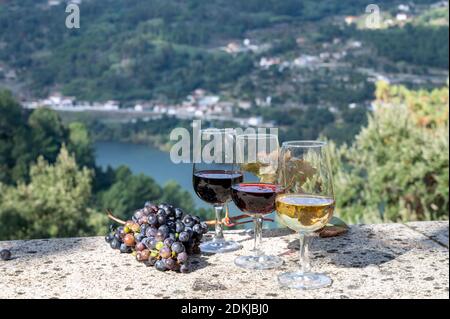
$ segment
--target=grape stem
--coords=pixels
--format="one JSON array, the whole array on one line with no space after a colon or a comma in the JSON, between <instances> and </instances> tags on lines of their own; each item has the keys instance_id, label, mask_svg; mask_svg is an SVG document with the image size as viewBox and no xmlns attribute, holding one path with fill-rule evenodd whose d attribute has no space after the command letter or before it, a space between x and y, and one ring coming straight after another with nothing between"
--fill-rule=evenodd
<instances>
[{"instance_id":1,"label":"grape stem","mask_svg":"<svg viewBox=\"0 0 450 319\"><path fill-rule=\"evenodd\" d=\"M106 210L106 211L108 218L109 218L114 221L122 225L125 225L126 223L126 222L113 215L111 210L109 209Z\"/></svg>"},{"instance_id":2,"label":"grape stem","mask_svg":"<svg viewBox=\"0 0 450 319\"><path fill-rule=\"evenodd\" d=\"M253 220L248 220L240 222L235 222L238 220L249 217L246 215L240 215L236 216L230 217L225 217L220 221L222 222L224 226L231 227L242 224L253 222ZM205 222L208 225L213 226L217 223L216 220L210 220ZM274 220L270 218L263 218L264 221L268 221L273 222Z\"/></svg>"}]
</instances>

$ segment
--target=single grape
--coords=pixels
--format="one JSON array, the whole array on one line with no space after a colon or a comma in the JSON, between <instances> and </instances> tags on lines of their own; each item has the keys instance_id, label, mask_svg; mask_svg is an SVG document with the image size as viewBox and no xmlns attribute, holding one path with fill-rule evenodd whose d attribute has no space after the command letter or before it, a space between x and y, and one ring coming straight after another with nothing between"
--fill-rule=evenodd
<instances>
[{"instance_id":1,"label":"single grape","mask_svg":"<svg viewBox=\"0 0 450 319\"><path fill-rule=\"evenodd\" d=\"M192 237L194 233L191 227L185 227L184 233L185 232L187 232L189 234L189 238L193 238Z\"/></svg>"},{"instance_id":2,"label":"single grape","mask_svg":"<svg viewBox=\"0 0 450 319\"><path fill-rule=\"evenodd\" d=\"M163 246L159 251L160 256L163 258L167 258L171 257L171 253L172 253L169 247L165 246Z\"/></svg>"},{"instance_id":3,"label":"single grape","mask_svg":"<svg viewBox=\"0 0 450 319\"><path fill-rule=\"evenodd\" d=\"M123 242L128 246L133 246L135 244L135 240L134 236L130 233L131 234L126 234L123 239Z\"/></svg>"},{"instance_id":4,"label":"single grape","mask_svg":"<svg viewBox=\"0 0 450 319\"><path fill-rule=\"evenodd\" d=\"M165 258L167 259L163 259L165 263L167 268L170 270L174 270L175 267L177 263L173 258Z\"/></svg>"},{"instance_id":5,"label":"single grape","mask_svg":"<svg viewBox=\"0 0 450 319\"><path fill-rule=\"evenodd\" d=\"M148 223L153 226L157 224L158 223L158 219L156 215L152 213L152 215L151 213L148 217Z\"/></svg>"},{"instance_id":6,"label":"single grape","mask_svg":"<svg viewBox=\"0 0 450 319\"><path fill-rule=\"evenodd\" d=\"M158 230L163 232L165 233L169 233L169 227L166 225L161 225L158 229Z\"/></svg>"},{"instance_id":7,"label":"single grape","mask_svg":"<svg viewBox=\"0 0 450 319\"><path fill-rule=\"evenodd\" d=\"M146 244L147 248L152 249L156 249L156 247L158 242L154 237L153 239L149 239L147 246Z\"/></svg>"},{"instance_id":8,"label":"single grape","mask_svg":"<svg viewBox=\"0 0 450 319\"><path fill-rule=\"evenodd\" d=\"M123 238L124 237L126 233L124 231L124 226L121 226L117 228L117 231L120 237L121 238Z\"/></svg>"},{"instance_id":9,"label":"single grape","mask_svg":"<svg viewBox=\"0 0 450 319\"><path fill-rule=\"evenodd\" d=\"M185 227L186 226L182 223L184 222L178 221L175 224L175 231L179 233L183 231Z\"/></svg>"},{"instance_id":10,"label":"single grape","mask_svg":"<svg viewBox=\"0 0 450 319\"><path fill-rule=\"evenodd\" d=\"M175 208L175 215L176 219L182 219L182 218L184 214L183 210L180 208Z\"/></svg>"},{"instance_id":11,"label":"single grape","mask_svg":"<svg viewBox=\"0 0 450 319\"><path fill-rule=\"evenodd\" d=\"M109 234L105 236L105 240L108 244L109 243L114 239L114 235L113 234Z\"/></svg>"},{"instance_id":12,"label":"single grape","mask_svg":"<svg viewBox=\"0 0 450 319\"><path fill-rule=\"evenodd\" d=\"M140 261L145 261L149 259L150 255L150 251L147 249L145 249L145 250L137 252L136 257L137 260Z\"/></svg>"},{"instance_id":13,"label":"single grape","mask_svg":"<svg viewBox=\"0 0 450 319\"><path fill-rule=\"evenodd\" d=\"M156 239L159 241L164 241L168 236L168 234L162 231L158 230L155 236L155 240Z\"/></svg>"},{"instance_id":14,"label":"single grape","mask_svg":"<svg viewBox=\"0 0 450 319\"><path fill-rule=\"evenodd\" d=\"M185 250L185 246L180 242L174 242L171 247L172 251L178 254L179 253L184 252Z\"/></svg>"},{"instance_id":15,"label":"single grape","mask_svg":"<svg viewBox=\"0 0 450 319\"><path fill-rule=\"evenodd\" d=\"M146 232L149 227L149 225L147 224L143 224L141 225L141 229L140 233L146 235Z\"/></svg>"},{"instance_id":16,"label":"single grape","mask_svg":"<svg viewBox=\"0 0 450 319\"><path fill-rule=\"evenodd\" d=\"M200 224L201 221L199 217L197 216L191 216L195 223L196 224Z\"/></svg>"},{"instance_id":17,"label":"single grape","mask_svg":"<svg viewBox=\"0 0 450 319\"><path fill-rule=\"evenodd\" d=\"M201 225L199 224L197 224L192 227L193 232L199 234L203 234L203 229Z\"/></svg>"},{"instance_id":18,"label":"single grape","mask_svg":"<svg viewBox=\"0 0 450 319\"><path fill-rule=\"evenodd\" d=\"M166 223L166 218L167 218L165 214L165 212L163 215L159 215L157 216L158 222L161 226L162 225Z\"/></svg>"},{"instance_id":19,"label":"single grape","mask_svg":"<svg viewBox=\"0 0 450 319\"><path fill-rule=\"evenodd\" d=\"M171 247L171 246L174 242L174 240L170 238L166 238L163 243L167 246L170 247Z\"/></svg>"},{"instance_id":20,"label":"single grape","mask_svg":"<svg viewBox=\"0 0 450 319\"><path fill-rule=\"evenodd\" d=\"M142 210L138 210L134 213L133 218L134 216L136 220L139 220L142 216L143 218L144 214Z\"/></svg>"},{"instance_id":21,"label":"single grape","mask_svg":"<svg viewBox=\"0 0 450 319\"><path fill-rule=\"evenodd\" d=\"M166 212L167 217L175 217L175 211L173 206L169 205L169 206L164 208L165 214Z\"/></svg>"},{"instance_id":22,"label":"single grape","mask_svg":"<svg viewBox=\"0 0 450 319\"><path fill-rule=\"evenodd\" d=\"M179 270L180 270L181 273L188 273L189 271L189 269L187 265L181 265Z\"/></svg>"},{"instance_id":23,"label":"single grape","mask_svg":"<svg viewBox=\"0 0 450 319\"><path fill-rule=\"evenodd\" d=\"M144 235L140 233L137 233L133 236L135 236L135 241L138 243L142 241L142 239L146 238L145 235Z\"/></svg>"},{"instance_id":24,"label":"single grape","mask_svg":"<svg viewBox=\"0 0 450 319\"><path fill-rule=\"evenodd\" d=\"M187 215L183 217L183 223L186 225L184 226L190 227L194 226L195 222L191 215Z\"/></svg>"},{"instance_id":25,"label":"single grape","mask_svg":"<svg viewBox=\"0 0 450 319\"><path fill-rule=\"evenodd\" d=\"M11 250L5 249L4 249L0 251L0 259L5 261L10 260L12 255L10 251Z\"/></svg>"},{"instance_id":26,"label":"single grape","mask_svg":"<svg viewBox=\"0 0 450 319\"><path fill-rule=\"evenodd\" d=\"M137 223L132 223L130 226L130 227L131 232L138 233L136 232L140 232L140 225Z\"/></svg>"},{"instance_id":27,"label":"single grape","mask_svg":"<svg viewBox=\"0 0 450 319\"><path fill-rule=\"evenodd\" d=\"M188 232L184 231L180 233L179 232L179 237L178 239L182 242L187 242L190 238L190 236Z\"/></svg>"},{"instance_id":28,"label":"single grape","mask_svg":"<svg viewBox=\"0 0 450 319\"><path fill-rule=\"evenodd\" d=\"M121 242L116 238L115 238L111 241L110 245L112 249L119 249L121 245Z\"/></svg>"},{"instance_id":29,"label":"single grape","mask_svg":"<svg viewBox=\"0 0 450 319\"><path fill-rule=\"evenodd\" d=\"M165 262L162 260L157 260L155 264L155 268L160 271L166 271L167 269Z\"/></svg>"},{"instance_id":30,"label":"single grape","mask_svg":"<svg viewBox=\"0 0 450 319\"><path fill-rule=\"evenodd\" d=\"M208 231L208 225L205 223L203 222L200 224L203 230L203 234L206 234Z\"/></svg>"},{"instance_id":31,"label":"single grape","mask_svg":"<svg viewBox=\"0 0 450 319\"><path fill-rule=\"evenodd\" d=\"M139 226L140 224L142 229L142 225L149 223L148 222L148 216L143 216L139 218L137 222L138 222Z\"/></svg>"},{"instance_id":32,"label":"single grape","mask_svg":"<svg viewBox=\"0 0 450 319\"><path fill-rule=\"evenodd\" d=\"M148 227L146 230L146 233L145 233L147 237L155 237L157 232L157 229L155 227L151 226L152 227Z\"/></svg>"},{"instance_id":33,"label":"single grape","mask_svg":"<svg viewBox=\"0 0 450 319\"><path fill-rule=\"evenodd\" d=\"M141 251L145 249L146 249L146 245L144 243L140 242L138 244L137 243L135 248L137 251Z\"/></svg>"},{"instance_id":34,"label":"single grape","mask_svg":"<svg viewBox=\"0 0 450 319\"><path fill-rule=\"evenodd\" d=\"M188 254L186 252L182 252L177 255L177 261L181 264L185 263L186 262L188 258Z\"/></svg>"},{"instance_id":35,"label":"single grape","mask_svg":"<svg viewBox=\"0 0 450 319\"><path fill-rule=\"evenodd\" d=\"M132 251L131 247L127 246L124 242L123 244L121 244L119 249L121 253L131 253Z\"/></svg>"}]
</instances>

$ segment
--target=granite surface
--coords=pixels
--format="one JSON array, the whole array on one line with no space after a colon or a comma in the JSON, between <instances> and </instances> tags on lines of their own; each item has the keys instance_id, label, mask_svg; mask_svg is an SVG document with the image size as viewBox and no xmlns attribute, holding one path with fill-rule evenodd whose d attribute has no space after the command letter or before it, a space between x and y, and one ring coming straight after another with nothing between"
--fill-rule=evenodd
<instances>
[{"instance_id":1,"label":"granite surface","mask_svg":"<svg viewBox=\"0 0 450 319\"><path fill-rule=\"evenodd\" d=\"M137 293L148 298L361 298L449 298L449 279L448 222L425 222L421 223L362 225L352 226L347 234L332 238L315 238L311 247L313 270L326 273L334 280L330 287L317 290L301 291L278 287L277 275L283 272L296 270L298 257L298 240L296 234L286 229L265 230L263 246L266 253L280 255L286 262L280 269L260 271L243 270L234 266L233 261L236 256L245 254L252 244L251 238L245 231L227 231L226 236L241 242L244 247L241 251L218 255L202 255L190 258L194 269L189 275L170 272L163 273L135 261L133 257L111 249L100 237L0 242L0 249L7 248L11 250L14 258L8 261L0 261L0 298L134 298Z\"/></svg>"}]
</instances>

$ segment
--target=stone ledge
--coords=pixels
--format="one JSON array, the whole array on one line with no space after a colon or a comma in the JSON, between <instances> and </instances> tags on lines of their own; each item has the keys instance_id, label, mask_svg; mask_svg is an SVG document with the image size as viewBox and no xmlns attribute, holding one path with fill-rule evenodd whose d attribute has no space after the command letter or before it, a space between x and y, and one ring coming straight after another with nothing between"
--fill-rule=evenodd
<instances>
[{"instance_id":1,"label":"stone ledge","mask_svg":"<svg viewBox=\"0 0 450 319\"><path fill-rule=\"evenodd\" d=\"M252 244L251 238L245 231L229 231L225 235L241 242L245 246L243 251L221 255L198 256L191 259L195 270L187 275L169 272L163 273L135 261L132 256L121 254L109 248L101 237L0 242L0 248L10 248L15 259L0 262L0 298L135 298L137 292L147 298L340 298L449 298L449 279L448 222L421 222L404 224L356 225L351 227L348 233L339 237L326 239L316 238L312 245L313 269L329 274L333 280L332 287L311 291L299 291L279 288L276 277L281 272L297 269L297 235L286 229L265 230L263 246L266 252L282 256L286 262L281 269L265 271L249 271L235 267L232 261L235 257L246 252Z\"/></svg>"}]
</instances>

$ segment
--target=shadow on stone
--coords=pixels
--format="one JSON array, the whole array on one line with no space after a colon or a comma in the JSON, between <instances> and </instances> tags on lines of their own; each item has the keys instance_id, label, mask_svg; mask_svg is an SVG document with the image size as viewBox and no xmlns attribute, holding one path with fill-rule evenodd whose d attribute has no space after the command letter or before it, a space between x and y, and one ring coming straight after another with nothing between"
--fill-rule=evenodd
<instances>
[{"instance_id":1,"label":"shadow on stone","mask_svg":"<svg viewBox=\"0 0 450 319\"><path fill-rule=\"evenodd\" d=\"M428 238L432 240L440 245L444 247L449 248L449 229L448 225L443 225L433 230L421 229L419 228L414 226L410 226L411 228L427 237L427 239L422 240L427 242Z\"/></svg>"},{"instance_id":2,"label":"shadow on stone","mask_svg":"<svg viewBox=\"0 0 450 319\"><path fill-rule=\"evenodd\" d=\"M195 255L190 257L189 266L190 264L190 272L194 272L200 269L207 267L209 264L208 259L201 255Z\"/></svg>"},{"instance_id":3,"label":"shadow on stone","mask_svg":"<svg viewBox=\"0 0 450 319\"><path fill-rule=\"evenodd\" d=\"M225 290L227 289L222 283L209 280L201 279L196 279L193 284L192 286L192 290L195 291L209 292L214 291L221 290Z\"/></svg>"},{"instance_id":4,"label":"shadow on stone","mask_svg":"<svg viewBox=\"0 0 450 319\"><path fill-rule=\"evenodd\" d=\"M399 244L386 243L383 238L377 238L377 235L369 231L365 232L359 232L349 231L348 233L336 237L326 238L321 238L317 236L311 241L310 248L310 252L313 265L315 260L323 260L334 265L349 268L363 268L372 265L379 265L391 261L411 249ZM288 242L288 249L299 251L299 239Z\"/></svg>"}]
</instances>

